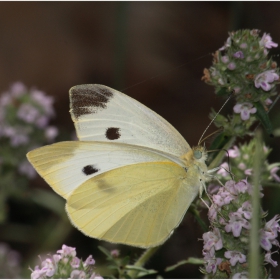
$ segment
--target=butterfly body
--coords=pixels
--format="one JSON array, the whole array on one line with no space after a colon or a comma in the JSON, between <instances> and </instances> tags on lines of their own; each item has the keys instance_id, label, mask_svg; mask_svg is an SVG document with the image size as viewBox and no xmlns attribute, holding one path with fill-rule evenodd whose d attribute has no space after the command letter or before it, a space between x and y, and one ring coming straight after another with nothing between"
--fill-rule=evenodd
<instances>
[{"instance_id":1,"label":"butterfly body","mask_svg":"<svg viewBox=\"0 0 280 280\"><path fill-rule=\"evenodd\" d=\"M209 178L207 167L205 163L206 153L203 147L191 148L181 135L165 120L154 112L135 100L119 92L101 85L83 85L70 88L70 112L80 141L66 141L39 148L28 153L27 157L37 171L57 193L66 199L66 210L73 225L87 235L95 238L144 248L156 246L163 243L180 223L190 205L197 195L201 195L206 182Z\"/></svg>"}]
</instances>

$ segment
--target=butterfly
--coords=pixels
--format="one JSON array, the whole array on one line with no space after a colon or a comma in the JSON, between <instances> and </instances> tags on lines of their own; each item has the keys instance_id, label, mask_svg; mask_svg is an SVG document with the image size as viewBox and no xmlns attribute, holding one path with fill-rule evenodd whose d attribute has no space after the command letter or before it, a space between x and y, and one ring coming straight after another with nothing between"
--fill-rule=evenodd
<instances>
[{"instance_id":1,"label":"butterfly","mask_svg":"<svg viewBox=\"0 0 280 280\"><path fill-rule=\"evenodd\" d=\"M79 141L69 141L61 142L35 149L27 154L27 158L37 171L54 190L66 200L66 211L72 224L86 235L98 239L144 248L155 247L165 242L179 225L190 205L197 196L201 196L205 187L205 182L210 180L210 172L205 163L208 154L203 146L192 148L175 128L164 119L153 111L129 96L103 85L91 84L74 86L70 90L70 112Z\"/></svg>"}]
</instances>

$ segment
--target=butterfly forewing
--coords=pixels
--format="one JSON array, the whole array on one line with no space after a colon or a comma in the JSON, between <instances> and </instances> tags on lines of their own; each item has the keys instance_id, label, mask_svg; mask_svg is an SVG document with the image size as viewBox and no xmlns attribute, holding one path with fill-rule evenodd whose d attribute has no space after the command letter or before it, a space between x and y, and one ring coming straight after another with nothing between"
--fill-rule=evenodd
<instances>
[{"instance_id":1,"label":"butterfly forewing","mask_svg":"<svg viewBox=\"0 0 280 280\"><path fill-rule=\"evenodd\" d=\"M132 245L140 247L149 247L156 246L164 242L170 235L175 227L177 227L189 206L197 194L199 187L194 185L188 185L188 175L184 168L172 162L150 162L125 166L102 174L88 180L76 189L67 200L66 209L73 224L88 236L116 243L120 243Z\"/></svg>"},{"instance_id":2,"label":"butterfly forewing","mask_svg":"<svg viewBox=\"0 0 280 280\"><path fill-rule=\"evenodd\" d=\"M102 85L93 85L92 84L75 86L70 89L70 112L75 125L78 138L83 141L102 141L118 143L124 143L149 147L174 155L180 156L187 152L190 148L188 144L175 128L160 116L142 104L118 91Z\"/></svg>"}]
</instances>

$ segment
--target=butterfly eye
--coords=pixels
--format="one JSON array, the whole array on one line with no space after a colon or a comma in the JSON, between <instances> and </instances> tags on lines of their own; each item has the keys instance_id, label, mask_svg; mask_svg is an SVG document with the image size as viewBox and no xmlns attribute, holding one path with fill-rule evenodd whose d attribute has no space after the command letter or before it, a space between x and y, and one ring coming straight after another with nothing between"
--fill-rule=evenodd
<instances>
[{"instance_id":1,"label":"butterfly eye","mask_svg":"<svg viewBox=\"0 0 280 280\"><path fill-rule=\"evenodd\" d=\"M196 159L200 159L202 156L202 155L201 151L197 150L195 151L194 152L194 156Z\"/></svg>"}]
</instances>

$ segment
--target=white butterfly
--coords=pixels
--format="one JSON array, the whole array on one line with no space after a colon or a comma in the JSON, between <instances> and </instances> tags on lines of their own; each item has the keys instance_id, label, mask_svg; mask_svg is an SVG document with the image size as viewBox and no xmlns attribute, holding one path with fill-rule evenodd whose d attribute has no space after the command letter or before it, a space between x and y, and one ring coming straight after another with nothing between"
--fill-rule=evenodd
<instances>
[{"instance_id":1,"label":"white butterfly","mask_svg":"<svg viewBox=\"0 0 280 280\"><path fill-rule=\"evenodd\" d=\"M202 146L191 149L189 145L173 126L150 109L133 99L120 92L102 85L89 85L76 86L70 89L70 112L80 141L68 141L46 146L33 150L27 154L28 159L38 172L57 193L66 199L66 210L73 225L85 234L91 237L108 241L146 248L162 244L172 233L181 221L190 205L197 195L202 194L206 182L211 178L205 162L207 157L206 152Z\"/></svg>"}]
</instances>

